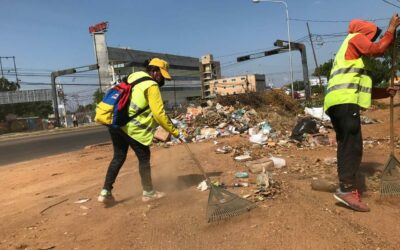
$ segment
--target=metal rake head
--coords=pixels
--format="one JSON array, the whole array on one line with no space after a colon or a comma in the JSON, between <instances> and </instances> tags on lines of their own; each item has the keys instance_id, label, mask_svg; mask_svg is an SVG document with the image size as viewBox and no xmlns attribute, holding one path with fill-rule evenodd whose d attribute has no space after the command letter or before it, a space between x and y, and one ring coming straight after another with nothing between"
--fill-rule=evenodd
<instances>
[{"instance_id":1,"label":"metal rake head","mask_svg":"<svg viewBox=\"0 0 400 250\"><path fill-rule=\"evenodd\" d=\"M385 168L382 174L380 187L380 191L381 195L400 195L400 163L396 158L395 156L391 154L385 166Z\"/></svg>"},{"instance_id":2,"label":"metal rake head","mask_svg":"<svg viewBox=\"0 0 400 250\"><path fill-rule=\"evenodd\" d=\"M252 202L238 196L222 188L211 185L210 190L208 202L207 214L208 222L212 222L228 218L239 215L252 209L256 207L256 204Z\"/></svg>"}]
</instances>

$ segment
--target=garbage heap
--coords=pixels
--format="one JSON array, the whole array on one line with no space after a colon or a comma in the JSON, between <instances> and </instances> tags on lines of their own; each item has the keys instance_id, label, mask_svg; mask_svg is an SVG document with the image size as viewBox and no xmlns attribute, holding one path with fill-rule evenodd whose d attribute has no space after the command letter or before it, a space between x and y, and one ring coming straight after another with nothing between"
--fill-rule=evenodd
<instances>
[{"instance_id":1,"label":"garbage heap","mask_svg":"<svg viewBox=\"0 0 400 250\"><path fill-rule=\"evenodd\" d=\"M296 115L302 111L301 107L297 102L280 90L274 90L266 92L259 92L220 97L203 102L197 105L191 103L187 106L185 111L174 115L173 123L181 130L185 131L193 141L199 141L224 136L239 134L248 134L253 137L251 140L262 143L267 142L269 137L270 141L275 141L281 137L288 137L294 125ZM177 143L177 139L168 137L168 135L161 127L156 132L155 137L158 141L165 142L170 144Z\"/></svg>"}]
</instances>

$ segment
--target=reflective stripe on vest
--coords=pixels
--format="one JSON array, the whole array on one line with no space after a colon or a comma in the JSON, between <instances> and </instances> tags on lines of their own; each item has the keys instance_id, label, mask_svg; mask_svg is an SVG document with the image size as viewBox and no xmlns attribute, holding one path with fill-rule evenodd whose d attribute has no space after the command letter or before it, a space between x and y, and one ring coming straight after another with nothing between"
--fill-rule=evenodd
<instances>
[{"instance_id":1,"label":"reflective stripe on vest","mask_svg":"<svg viewBox=\"0 0 400 250\"><path fill-rule=\"evenodd\" d=\"M136 113L140 111L142 109L135 104L136 103L131 102L130 105L130 109L131 107L134 111L135 110Z\"/></svg>"},{"instance_id":2,"label":"reflective stripe on vest","mask_svg":"<svg viewBox=\"0 0 400 250\"><path fill-rule=\"evenodd\" d=\"M335 90L344 89L355 89L361 92L365 92L366 93L371 94L372 88L365 87L361 87L359 84L349 83L345 83L341 84L335 85L327 89L327 93L328 93Z\"/></svg>"},{"instance_id":3,"label":"reflective stripe on vest","mask_svg":"<svg viewBox=\"0 0 400 250\"><path fill-rule=\"evenodd\" d=\"M328 85L324 101L324 111L326 111L332 106L349 103L357 104L361 107L368 108L371 103L372 81L368 74L368 71L365 66L363 58L360 58L352 60L345 60L345 54L347 50L350 39L359 33L356 33L348 35L342 44L335 58Z\"/></svg>"},{"instance_id":4,"label":"reflective stripe on vest","mask_svg":"<svg viewBox=\"0 0 400 250\"><path fill-rule=\"evenodd\" d=\"M332 78L337 75L339 74L356 73L360 74L361 75L368 75L368 71L366 69L360 68L341 68L343 69L339 69L334 72L330 74L330 78Z\"/></svg>"},{"instance_id":5,"label":"reflective stripe on vest","mask_svg":"<svg viewBox=\"0 0 400 250\"><path fill-rule=\"evenodd\" d=\"M130 122L136 126L149 132L153 133L155 130L155 128L152 128L140 123L140 122L134 119L133 118Z\"/></svg>"},{"instance_id":6,"label":"reflective stripe on vest","mask_svg":"<svg viewBox=\"0 0 400 250\"><path fill-rule=\"evenodd\" d=\"M154 81L150 80L146 80L135 85L132 89L131 98L131 102L129 108L129 116L133 116L139 112L142 112L134 118L122 128L124 132L135 140L144 145L150 145L152 141L157 124L153 117L150 109L148 105L147 97L145 95L146 90L150 87L158 84ZM138 79L145 76L150 76L145 72L134 72L134 78Z\"/></svg>"}]
</instances>

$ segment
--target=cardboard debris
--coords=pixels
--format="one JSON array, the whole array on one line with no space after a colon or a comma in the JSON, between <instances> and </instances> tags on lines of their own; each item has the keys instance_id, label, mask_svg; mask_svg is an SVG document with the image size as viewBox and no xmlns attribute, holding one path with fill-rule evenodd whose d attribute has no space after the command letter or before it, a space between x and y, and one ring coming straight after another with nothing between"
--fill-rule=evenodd
<instances>
[{"instance_id":1,"label":"cardboard debris","mask_svg":"<svg viewBox=\"0 0 400 250\"><path fill-rule=\"evenodd\" d=\"M170 136L169 132L168 132L163 128L160 126L159 126L156 131L154 135L154 139L155 138L161 141L165 142L169 140Z\"/></svg>"},{"instance_id":2,"label":"cardboard debris","mask_svg":"<svg viewBox=\"0 0 400 250\"><path fill-rule=\"evenodd\" d=\"M247 168L248 168L251 173L256 174L262 173L263 169L263 168L267 170L270 169L271 171L274 167L274 164L272 160L270 158L266 157L256 160L250 161L247 161L245 164Z\"/></svg>"}]
</instances>

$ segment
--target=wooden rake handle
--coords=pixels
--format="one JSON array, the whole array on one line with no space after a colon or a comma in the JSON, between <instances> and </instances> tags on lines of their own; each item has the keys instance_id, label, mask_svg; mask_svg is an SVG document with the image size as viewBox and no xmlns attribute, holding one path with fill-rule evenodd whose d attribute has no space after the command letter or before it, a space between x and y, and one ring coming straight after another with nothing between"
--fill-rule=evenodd
<instances>
[{"instance_id":1,"label":"wooden rake handle","mask_svg":"<svg viewBox=\"0 0 400 250\"><path fill-rule=\"evenodd\" d=\"M390 142L391 154L394 155L394 97L392 96L390 96ZM396 58L397 54L396 37L397 30L395 30L394 34L394 38L392 54L392 65L391 76L390 87L394 87L394 83L396 75Z\"/></svg>"},{"instance_id":2,"label":"wooden rake handle","mask_svg":"<svg viewBox=\"0 0 400 250\"><path fill-rule=\"evenodd\" d=\"M201 164L189 147L187 143L183 143L187 151L192 159L195 163L198 168L206 179L209 185L211 185L211 182L204 169L201 165Z\"/></svg>"}]
</instances>

